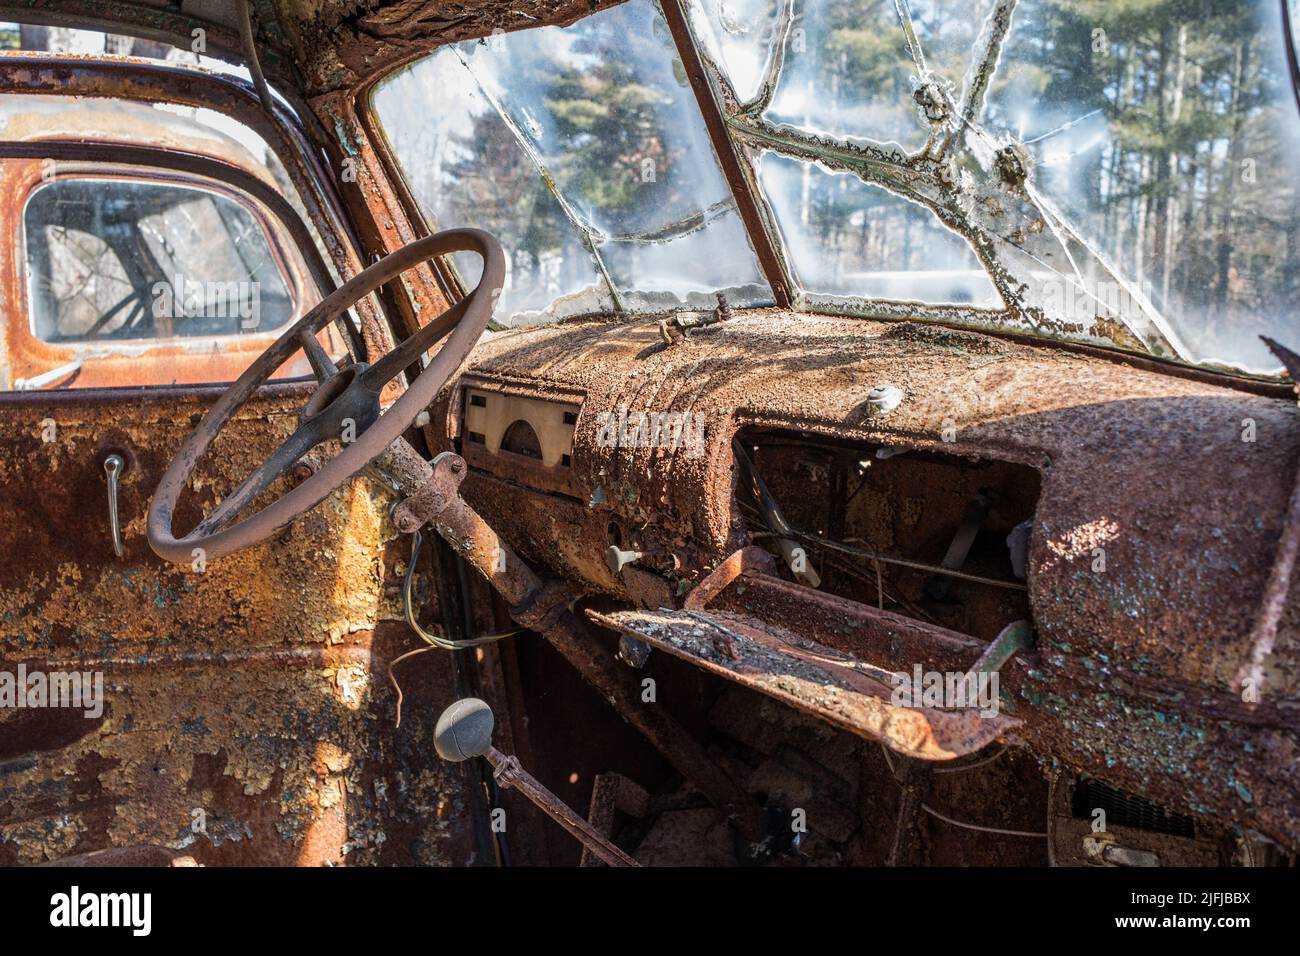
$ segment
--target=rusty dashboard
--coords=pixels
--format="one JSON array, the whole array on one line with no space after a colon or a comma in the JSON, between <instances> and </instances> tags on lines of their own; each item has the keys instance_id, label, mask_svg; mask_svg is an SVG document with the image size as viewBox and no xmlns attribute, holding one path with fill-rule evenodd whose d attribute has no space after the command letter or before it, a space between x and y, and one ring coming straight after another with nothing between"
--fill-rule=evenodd
<instances>
[{"instance_id":1,"label":"rusty dashboard","mask_svg":"<svg viewBox=\"0 0 1300 956\"><path fill-rule=\"evenodd\" d=\"M441 445L463 451L472 469L463 494L506 542L591 602L590 618L625 635L674 636L657 644L763 690L764 678L693 633L705 611L751 634L775 634L883 671L972 666L1011 621L1029 621L1036 644L1003 667L1004 712L996 734L1027 744L1036 753L1189 813L1213 812L1293 845L1300 833L1295 762L1297 620L1293 595L1268 667L1266 701L1244 703L1232 680L1250 649L1251 621L1269 571L1300 449L1295 404L1195 377L1177 377L1092 355L928 326L824 318L770 310L748 312L669 344L654 320L623 322L589 318L499 334L480 344L463 379L434 406ZM924 741L952 757L988 741L934 723ZM749 489L754 473L786 523L775 535ZM838 705L795 690L783 700L832 719ZM648 416L669 416L674 442L646 442ZM807 568L782 560L781 536L796 537ZM1243 440L1243 422L1268 441ZM935 566L960 569L960 576L934 575Z\"/></svg>"}]
</instances>

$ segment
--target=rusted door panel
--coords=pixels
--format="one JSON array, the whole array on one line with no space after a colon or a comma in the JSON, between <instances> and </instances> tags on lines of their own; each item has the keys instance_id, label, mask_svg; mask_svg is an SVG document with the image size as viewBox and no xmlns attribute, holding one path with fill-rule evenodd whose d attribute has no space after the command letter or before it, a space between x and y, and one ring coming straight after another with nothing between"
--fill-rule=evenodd
<instances>
[{"instance_id":1,"label":"rusted door panel","mask_svg":"<svg viewBox=\"0 0 1300 956\"><path fill-rule=\"evenodd\" d=\"M399 619L399 565L407 552L386 518L390 500L367 478L354 481L275 539L237 555L184 569L164 564L149 551L144 535L148 498L171 455L218 392L201 389L0 396L0 671L103 673L103 713L86 717L84 709L0 707L0 864L31 864L110 848L160 846L183 851L204 864L452 863L469 861L472 844L459 768L433 760L432 729L437 704L453 696L450 656L428 654L401 666L405 698L401 728L393 728L395 697L386 679L388 661L419 643ZM290 432L305 394L299 385L266 389L224 432L179 508L178 528L193 522ZM126 554L118 560L112 549L102 458L112 450L127 458L120 499Z\"/></svg>"}]
</instances>

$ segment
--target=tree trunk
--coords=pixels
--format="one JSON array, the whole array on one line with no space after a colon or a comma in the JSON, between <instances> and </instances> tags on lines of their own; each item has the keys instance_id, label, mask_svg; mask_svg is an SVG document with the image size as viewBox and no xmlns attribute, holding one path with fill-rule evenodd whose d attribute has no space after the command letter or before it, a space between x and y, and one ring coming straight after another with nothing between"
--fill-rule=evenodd
<instances>
[{"instance_id":1,"label":"tree trunk","mask_svg":"<svg viewBox=\"0 0 1300 956\"><path fill-rule=\"evenodd\" d=\"M1242 139L1245 116L1242 104L1242 90L1248 66L1250 50L1248 37L1237 44L1233 75L1233 85L1230 112L1232 119L1232 135L1229 149L1228 166L1221 191L1222 200L1214 300L1217 310L1216 323L1226 319L1235 227L1234 205L1237 179L1241 172L1241 162L1244 145Z\"/></svg>"}]
</instances>

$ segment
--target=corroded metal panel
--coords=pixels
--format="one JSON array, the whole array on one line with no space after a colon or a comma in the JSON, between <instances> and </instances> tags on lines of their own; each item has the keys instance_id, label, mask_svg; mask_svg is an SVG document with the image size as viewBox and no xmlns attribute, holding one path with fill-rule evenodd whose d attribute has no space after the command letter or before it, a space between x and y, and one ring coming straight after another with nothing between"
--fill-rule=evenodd
<instances>
[{"instance_id":1,"label":"corroded metal panel","mask_svg":"<svg viewBox=\"0 0 1300 956\"><path fill-rule=\"evenodd\" d=\"M695 333L689 347L664 346L654 320L620 323L588 319L503 333L479 346L469 372L476 380L584 400L575 428L571 470L585 494L575 501L516 487L492 473L469 476L465 497L493 528L531 560L592 591L619 592L598 565L612 525L637 531L640 550L685 593L743 543L744 517L735 503L732 437L744 428L779 429L840 440L1006 462L1035 469L1042 479L1028 555L1027 585L1040 656L1013 659L1004 675L1035 748L1111 784L1171 806L1258 830L1293 847L1300 838L1300 780L1296 771L1297 585L1293 581L1257 703L1245 702L1233 679L1252 649L1251 628L1273 563L1300 457L1300 419L1288 388L1242 383L1103 357L1086 349L1047 347L910 323L814 318L775 310L748 312ZM793 586L745 593L733 607L831 645L845 629L845 603ZM704 454L601 442L602 420L621 409L700 413L705 421ZM866 398L879 383L895 384L904 398L889 415L873 415ZM965 668L975 656L947 644L930 648L935 658ZM434 415L450 429L458 410L448 389ZM870 663L907 670L915 659L882 655ZM1096 547L1106 548L1105 572L1093 570ZM1257 441L1243 441L1243 422L1253 423ZM855 629L839 643L871 642Z\"/></svg>"},{"instance_id":2,"label":"corroded metal panel","mask_svg":"<svg viewBox=\"0 0 1300 956\"><path fill-rule=\"evenodd\" d=\"M860 736L879 741L915 759L942 761L973 753L1019 725L1018 719L995 715L985 717L971 710L959 711L929 710L898 706L891 702L891 686L884 672L782 628L770 626L752 617L731 612L620 611L606 615L588 611L592 620L692 662L713 673L770 696Z\"/></svg>"},{"instance_id":3,"label":"corroded metal panel","mask_svg":"<svg viewBox=\"0 0 1300 956\"><path fill-rule=\"evenodd\" d=\"M154 845L185 852L200 863L276 864L445 863L469 861L471 828L459 771L432 758L432 708L452 695L450 657L426 654L401 668L405 702L401 729L394 729L395 696L387 680L388 661L416 645L396 603L405 546L387 520L390 499L369 480L355 480L274 540L224 559L180 569L153 557L144 539L146 502L164 466L206 406L210 391L139 391L68 396L1 396L5 426L0 448L0 671L102 673L102 713L70 708L0 708L0 863L27 864L110 848ZM303 395L281 386L255 402L225 431L183 497L177 525L193 522L289 433ZM120 562L112 553L101 458L110 448L127 458L120 496L126 555Z\"/></svg>"}]
</instances>

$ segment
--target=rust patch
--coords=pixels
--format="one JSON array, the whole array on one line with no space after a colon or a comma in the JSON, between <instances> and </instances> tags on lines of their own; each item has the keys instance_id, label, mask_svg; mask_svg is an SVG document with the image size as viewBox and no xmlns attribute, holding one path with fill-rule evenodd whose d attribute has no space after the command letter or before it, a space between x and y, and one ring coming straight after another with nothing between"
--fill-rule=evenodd
<instances>
[{"instance_id":1,"label":"rust patch","mask_svg":"<svg viewBox=\"0 0 1300 956\"><path fill-rule=\"evenodd\" d=\"M655 317L619 322L592 317L497 334L477 348L468 372L477 380L570 402L575 391L586 396L575 427L572 467L587 500L575 501L473 471L463 487L466 499L513 545L581 590L631 598L604 568L605 530L612 521L641 535L638 550L678 555L678 569L662 571L688 591L747 539L748 526L733 497L732 437L746 427L1027 466L1042 476L1028 556L1028 595L1041 655L1009 662L1003 673L1035 751L1168 806L1261 830L1291 846L1300 845L1300 771L1296 771L1297 699L1300 695L1300 602L1292 582L1257 706L1247 706L1231 684L1237 668L1249 654L1251 627L1276 550L1300 454L1300 415L1292 402L1228 380L1172 374L1083 351L920 326L753 310L696 333L684 345L664 348ZM600 416L623 409L704 414L705 453L693 458L682 449L611 447L598 441ZM810 593L807 600L788 599L781 623L803 622L819 642L845 626ZM919 488L890 502L881 530L903 528L926 496ZM901 389L902 403L885 415L872 414L866 395L881 383ZM449 389L434 408L442 433L454 435ZM914 660L886 643L894 667ZM1105 549L1105 571L1093 570L1098 547Z\"/></svg>"},{"instance_id":2,"label":"rust patch","mask_svg":"<svg viewBox=\"0 0 1300 956\"><path fill-rule=\"evenodd\" d=\"M5 502L0 551L20 558L0 562L0 669L102 671L105 706L100 721L65 716L46 726L22 723L32 711L0 709L0 735L7 744L0 766L0 863L36 863L104 849L151 845L189 854L200 863L312 864L466 862L470 851L459 773L430 761L433 705L452 694L449 658L429 655L403 675L408 702L400 732L393 729L394 697L383 676L389 661L415 643L401 619L398 590L405 546L386 519L390 496L369 480L352 482L280 536L197 571L165 564L151 555L144 538L147 497L165 464L206 406L202 398L137 393L116 402L90 392L74 400L10 402L0 464L0 500ZM251 404L218 441L186 491L180 521L193 521L292 430L302 396L283 389ZM98 456L109 445L127 453L121 500L127 560L112 556Z\"/></svg>"}]
</instances>

